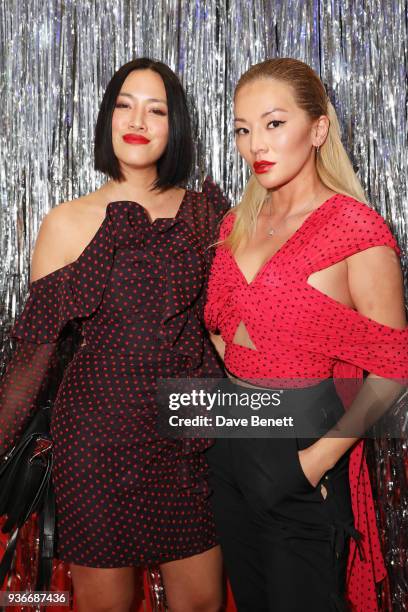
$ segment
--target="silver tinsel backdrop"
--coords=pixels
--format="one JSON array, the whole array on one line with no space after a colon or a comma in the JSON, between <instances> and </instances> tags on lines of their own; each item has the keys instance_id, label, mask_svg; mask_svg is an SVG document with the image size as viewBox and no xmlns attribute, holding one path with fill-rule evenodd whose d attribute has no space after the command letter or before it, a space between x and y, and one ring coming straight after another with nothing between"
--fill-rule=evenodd
<instances>
[{"instance_id":1,"label":"silver tinsel backdrop","mask_svg":"<svg viewBox=\"0 0 408 612\"><path fill-rule=\"evenodd\" d=\"M211 174L236 202L247 174L234 149L232 123L232 93L238 77L252 64L273 56L291 56L308 62L321 76L341 121L344 141L373 206L388 220L403 250L403 269L407 269L407 226L408 222L406 148L407 69L407 3L403 0L303 0L200 0L0 0L0 201L1 268L0 279L2 348L5 362L8 349L7 333L26 296L30 256L42 217L59 202L79 196L99 186L104 178L93 171L93 135L97 112L105 86L117 68L134 57L146 55L165 61L179 74L188 94L196 130L197 162L192 184L196 186L205 174ZM404 440L385 440L376 441L370 450L374 484L387 564L391 571L393 610L406 610L407 572L406 544L408 497L404 465L407 455Z\"/></svg>"}]
</instances>

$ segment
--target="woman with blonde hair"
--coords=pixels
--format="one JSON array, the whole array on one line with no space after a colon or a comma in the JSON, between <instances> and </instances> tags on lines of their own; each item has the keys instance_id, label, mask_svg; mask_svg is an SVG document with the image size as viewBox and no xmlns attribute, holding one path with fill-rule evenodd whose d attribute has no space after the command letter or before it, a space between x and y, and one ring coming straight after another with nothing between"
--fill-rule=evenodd
<instances>
[{"instance_id":1,"label":"woman with blonde hair","mask_svg":"<svg viewBox=\"0 0 408 612\"><path fill-rule=\"evenodd\" d=\"M213 504L225 562L239 612L285 612L346 610L349 604L364 612L377 609L375 582L385 577L361 437L368 426L398 398L408 373L408 335L398 246L383 218L367 205L364 193L341 142L338 120L320 79L309 66L292 58L269 59L250 68L239 80L234 99L236 144L252 173L240 203L224 219L209 282L205 318L228 375L227 389L240 395L281 390L281 411L293 417L294 431L273 437L221 439L208 452L212 472ZM347 379L359 382L355 391Z\"/></svg>"}]
</instances>

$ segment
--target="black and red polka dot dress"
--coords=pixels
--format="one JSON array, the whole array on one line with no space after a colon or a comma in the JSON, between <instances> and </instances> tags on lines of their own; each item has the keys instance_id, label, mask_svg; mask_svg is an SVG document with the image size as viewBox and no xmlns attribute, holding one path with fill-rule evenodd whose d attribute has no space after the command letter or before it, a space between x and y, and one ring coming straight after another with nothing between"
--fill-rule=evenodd
<instances>
[{"instance_id":1,"label":"black and red polka dot dress","mask_svg":"<svg viewBox=\"0 0 408 612\"><path fill-rule=\"evenodd\" d=\"M57 501L58 557L64 561L92 567L116 567L155 564L186 557L205 551L216 544L214 524L208 501L207 466L202 452L211 442L203 439L180 440L164 438L157 431L156 378L219 376L221 371L203 325L203 296L210 255L208 247L217 237L219 221L228 208L228 203L214 184L206 179L202 193L187 191L175 218L158 219L151 223L144 208L135 202L113 202L108 205L105 219L93 239L76 261L32 283L28 301L13 330L18 346L5 379L2 396L6 408L2 414L13 413L14 429L26 419L28 401L34 407L36 394L44 382L55 347L67 322L80 321L83 341L64 373L53 408L52 431L55 450L53 476ZM29 390L22 379L22 373L29 377Z\"/></svg>"}]
</instances>

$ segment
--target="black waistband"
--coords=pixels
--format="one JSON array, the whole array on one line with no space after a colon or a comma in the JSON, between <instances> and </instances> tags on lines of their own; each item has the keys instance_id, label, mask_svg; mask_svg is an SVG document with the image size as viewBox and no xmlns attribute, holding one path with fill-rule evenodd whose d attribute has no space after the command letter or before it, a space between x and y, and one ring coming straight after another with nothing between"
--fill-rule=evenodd
<instances>
[{"instance_id":1,"label":"black waistband","mask_svg":"<svg viewBox=\"0 0 408 612\"><path fill-rule=\"evenodd\" d=\"M284 392L284 394L295 398L302 397L311 401L321 397L323 395L337 395L336 389L333 378L328 378L323 380L313 379L308 380L296 381L293 387L290 387L290 380L286 379L282 381L282 386L278 385L276 380L273 381L274 385L273 387L269 385L263 386L244 386L226 377L222 383L222 388L228 388L237 393L245 392L250 394L261 393L269 393ZM239 379L243 382L250 382L243 379ZM301 387L297 382L306 385Z\"/></svg>"},{"instance_id":2,"label":"black waistband","mask_svg":"<svg viewBox=\"0 0 408 612\"><path fill-rule=\"evenodd\" d=\"M229 379L224 379L219 388L223 393L236 394L237 400L228 411L230 415L249 413L253 413L251 408L242 408L242 397L249 398L248 405L253 405L253 400L265 394L277 400L265 408L261 408L255 412L261 416L286 417L293 417L298 435L308 437L321 435L335 425L344 413L344 407L337 393L333 378L328 378L316 384L300 388L261 388L245 387L234 382Z\"/></svg>"}]
</instances>

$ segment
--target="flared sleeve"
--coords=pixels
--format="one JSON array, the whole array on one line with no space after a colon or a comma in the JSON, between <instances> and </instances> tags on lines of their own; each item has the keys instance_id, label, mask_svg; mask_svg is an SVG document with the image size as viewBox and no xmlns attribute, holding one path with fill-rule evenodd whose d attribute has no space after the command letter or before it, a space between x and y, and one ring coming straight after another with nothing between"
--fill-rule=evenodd
<instances>
[{"instance_id":1,"label":"flared sleeve","mask_svg":"<svg viewBox=\"0 0 408 612\"><path fill-rule=\"evenodd\" d=\"M56 272L31 284L29 296L24 309L11 331L11 338L13 342L13 354L0 384L0 456L11 449L39 405L46 397L47 389L57 365L57 352L58 340L69 319L65 316L59 303L62 272Z\"/></svg>"},{"instance_id":2,"label":"flared sleeve","mask_svg":"<svg viewBox=\"0 0 408 612\"><path fill-rule=\"evenodd\" d=\"M112 263L112 247L107 218L100 228L95 238L75 262L57 270L31 283L28 298L21 314L16 321L10 333L13 344L13 353L0 383L0 456L11 450L30 419L42 401L49 396L50 387L55 388L61 362L58 355L61 344L72 331L72 322L91 315L97 308L101 300Z\"/></svg>"}]
</instances>

